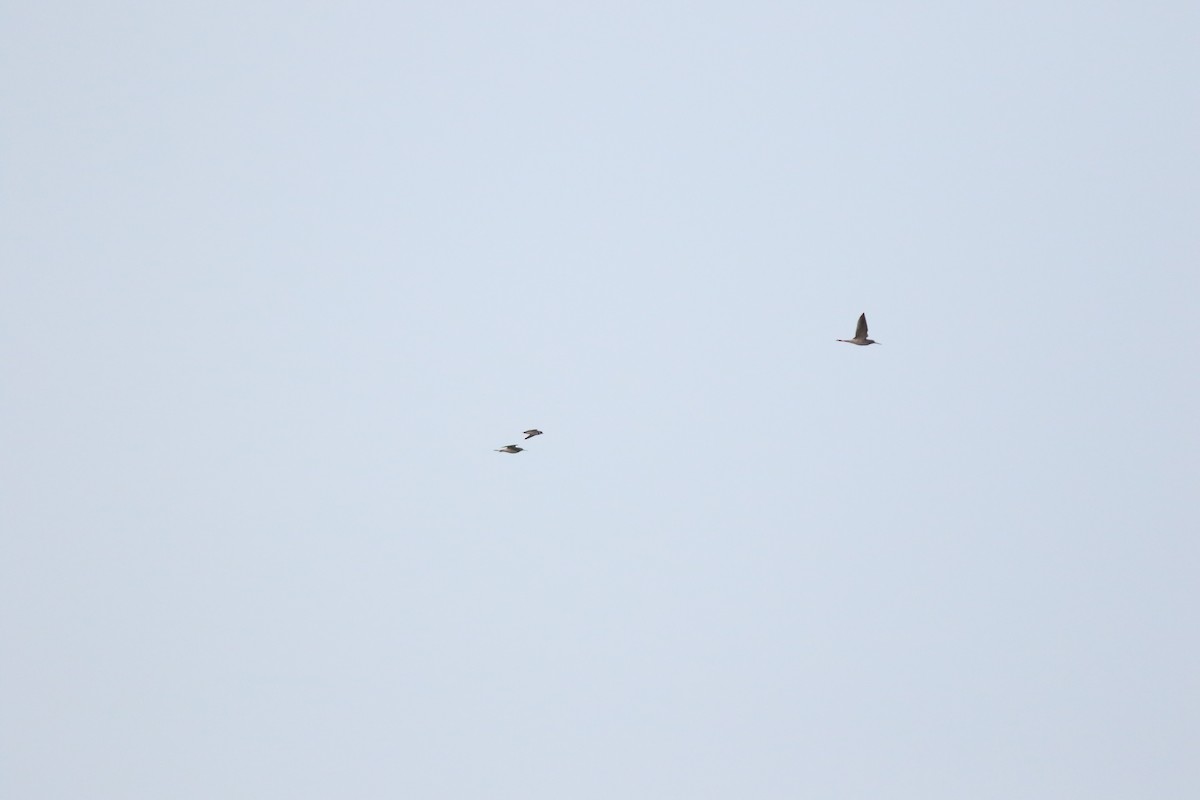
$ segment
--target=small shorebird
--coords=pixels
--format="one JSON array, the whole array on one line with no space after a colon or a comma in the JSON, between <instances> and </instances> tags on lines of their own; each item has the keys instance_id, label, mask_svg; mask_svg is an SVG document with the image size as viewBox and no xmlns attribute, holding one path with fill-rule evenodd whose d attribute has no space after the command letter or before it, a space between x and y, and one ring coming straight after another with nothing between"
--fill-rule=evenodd
<instances>
[{"instance_id":1,"label":"small shorebird","mask_svg":"<svg viewBox=\"0 0 1200 800\"><path fill-rule=\"evenodd\" d=\"M836 341L849 343L861 346L864 346L879 343L872 339L868 338L868 326L864 312L859 318L857 324L855 337L851 339L839 339Z\"/></svg>"},{"instance_id":2,"label":"small shorebird","mask_svg":"<svg viewBox=\"0 0 1200 800\"><path fill-rule=\"evenodd\" d=\"M535 436L542 435L543 432L537 429L532 429L524 431L526 441L527 440Z\"/></svg>"},{"instance_id":3,"label":"small shorebird","mask_svg":"<svg viewBox=\"0 0 1200 800\"><path fill-rule=\"evenodd\" d=\"M521 452L525 449L514 444L512 444L503 448L494 450L497 452L510 453L514 454Z\"/></svg>"}]
</instances>

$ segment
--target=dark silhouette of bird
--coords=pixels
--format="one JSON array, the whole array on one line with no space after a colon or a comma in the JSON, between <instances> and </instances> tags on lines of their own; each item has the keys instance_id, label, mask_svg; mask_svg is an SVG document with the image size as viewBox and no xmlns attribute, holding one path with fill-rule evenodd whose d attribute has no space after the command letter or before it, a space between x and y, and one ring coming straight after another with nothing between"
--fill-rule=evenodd
<instances>
[{"instance_id":1,"label":"dark silhouette of bird","mask_svg":"<svg viewBox=\"0 0 1200 800\"><path fill-rule=\"evenodd\" d=\"M855 336L851 339L838 339L837 341L863 346L874 344L879 344L875 340L868 338L868 326L864 312L858 319Z\"/></svg>"},{"instance_id":2,"label":"dark silhouette of bird","mask_svg":"<svg viewBox=\"0 0 1200 800\"><path fill-rule=\"evenodd\" d=\"M537 429L532 429L524 431L526 441L527 440L535 436L542 435L543 432Z\"/></svg>"},{"instance_id":3,"label":"dark silhouette of bird","mask_svg":"<svg viewBox=\"0 0 1200 800\"><path fill-rule=\"evenodd\" d=\"M514 444L509 445L495 450L496 452L511 453L513 454L521 452L525 449Z\"/></svg>"}]
</instances>

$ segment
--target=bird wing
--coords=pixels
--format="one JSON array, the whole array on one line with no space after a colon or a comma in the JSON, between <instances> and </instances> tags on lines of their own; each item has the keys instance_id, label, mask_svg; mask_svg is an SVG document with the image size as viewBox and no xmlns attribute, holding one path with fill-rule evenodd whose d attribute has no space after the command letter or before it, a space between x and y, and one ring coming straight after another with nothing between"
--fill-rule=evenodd
<instances>
[{"instance_id":1,"label":"bird wing","mask_svg":"<svg viewBox=\"0 0 1200 800\"><path fill-rule=\"evenodd\" d=\"M867 338L868 332L868 327L864 311L859 318L857 324L855 338L859 339L863 339Z\"/></svg>"}]
</instances>

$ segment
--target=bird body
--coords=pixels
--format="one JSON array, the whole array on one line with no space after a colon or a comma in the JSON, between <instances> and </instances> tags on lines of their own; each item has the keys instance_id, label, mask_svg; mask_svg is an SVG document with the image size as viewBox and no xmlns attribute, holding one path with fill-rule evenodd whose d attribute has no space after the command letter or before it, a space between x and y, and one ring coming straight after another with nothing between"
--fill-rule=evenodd
<instances>
[{"instance_id":1,"label":"bird body","mask_svg":"<svg viewBox=\"0 0 1200 800\"><path fill-rule=\"evenodd\" d=\"M513 454L521 452L525 449L514 444L509 445L495 450L496 452L511 453Z\"/></svg>"},{"instance_id":2,"label":"bird body","mask_svg":"<svg viewBox=\"0 0 1200 800\"><path fill-rule=\"evenodd\" d=\"M860 346L864 346L874 344L879 344L875 340L868 338L868 327L864 311L858 319L855 336L851 339L839 339L836 341L849 343Z\"/></svg>"},{"instance_id":3,"label":"bird body","mask_svg":"<svg viewBox=\"0 0 1200 800\"><path fill-rule=\"evenodd\" d=\"M537 429L532 429L524 431L526 441L527 440L535 436L541 435L543 432Z\"/></svg>"}]
</instances>

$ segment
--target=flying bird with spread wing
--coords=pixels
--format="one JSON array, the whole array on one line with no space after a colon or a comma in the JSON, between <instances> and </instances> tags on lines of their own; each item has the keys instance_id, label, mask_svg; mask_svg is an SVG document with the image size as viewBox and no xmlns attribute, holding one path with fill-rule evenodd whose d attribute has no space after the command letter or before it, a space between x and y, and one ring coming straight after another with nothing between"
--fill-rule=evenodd
<instances>
[{"instance_id":1,"label":"flying bird with spread wing","mask_svg":"<svg viewBox=\"0 0 1200 800\"><path fill-rule=\"evenodd\" d=\"M858 319L855 336L851 339L839 339L836 341L849 343L861 346L865 346L873 344L879 344L875 340L868 338L868 325L864 312Z\"/></svg>"},{"instance_id":2,"label":"flying bird with spread wing","mask_svg":"<svg viewBox=\"0 0 1200 800\"><path fill-rule=\"evenodd\" d=\"M521 452L525 449L514 444L509 445L495 450L496 452L509 453L513 454Z\"/></svg>"},{"instance_id":3,"label":"flying bird with spread wing","mask_svg":"<svg viewBox=\"0 0 1200 800\"><path fill-rule=\"evenodd\" d=\"M527 440L535 436L542 435L543 432L537 429L532 429L524 431L526 441Z\"/></svg>"}]
</instances>

